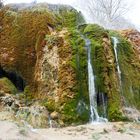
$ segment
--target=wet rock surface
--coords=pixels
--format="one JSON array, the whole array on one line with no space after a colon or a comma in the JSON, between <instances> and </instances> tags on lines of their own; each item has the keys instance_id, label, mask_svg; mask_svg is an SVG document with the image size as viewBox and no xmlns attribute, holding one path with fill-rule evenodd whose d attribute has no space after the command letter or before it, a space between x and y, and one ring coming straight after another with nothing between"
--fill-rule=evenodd
<instances>
[{"instance_id":1,"label":"wet rock surface","mask_svg":"<svg viewBox=\"0 0 140 140\"><path fill-rule=\"evenodd\" d=\"M44 128L49 127L49 123L48 120L49 120L48 116L48 112L46 108L42 106L41 106L37 103L32 104L34 105L28 106L27 106L21 102L16 97L16 96L8 94L4 94L4 95L0 97L0 120L7 120L12 121L10 120L16 121L20 123L26 122L27 123L31 125L36 128L40 128L40 127Z\"/></svg>"},{"instance_id":2,"label":"wet rock surface","mask_svg":"<svg viewBox=\"0 0 140 140\"><path fill-rule=\"evenodd\" d=\"M139 122L140 120L140 114L139 110L135 109L137 108L126 107L124 108L123 109L123 110L125 114L128 118L128 119L132 121Z\"/></svg>"},{"instance_id":3,"label":"wet rock surface","mask_svg":"<svg viewBox=\"0 0 140 140\"><path fill-rule=\"evenodd\" d=\"M136 31L138 30L130 29L129 29L127 30L120 31L121 35L128 39L134 46L134 50L135 50L137 54L138 52L139 58L140 60L140 32Z\"/></svg>"}]
</instances>

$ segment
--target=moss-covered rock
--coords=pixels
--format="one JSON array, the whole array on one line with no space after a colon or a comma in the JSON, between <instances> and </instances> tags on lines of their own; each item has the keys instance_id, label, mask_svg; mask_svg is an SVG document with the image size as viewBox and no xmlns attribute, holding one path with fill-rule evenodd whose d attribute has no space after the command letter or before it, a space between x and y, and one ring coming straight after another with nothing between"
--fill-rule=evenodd
<instances>
[{"instance_id":1,"label":"moss-covered rock","mask_svg":"<svg viewBox=\"0 0 140 140\"><path fill-rule=\"evenodd\" d=\"M124 97L125 101L125 103L129 106L134 106L139 109L140 109L139 98L140 94L139 90L140 91L140 73L139 74L140 66L139 59L136 53L135 54L134 46L129 42L125 39L121 37L120 36L119 41L118 48L119 62L121 70L122 84L122 93Z\"/></svg>"},{"instance_id":2,"label":"moss-covered rock","mask_svg":"<svg viewBox=\"0 0 140 140\"><path fill-rule=\"evenodd\" d=\"M87 52L85 47L85 44L84 40L81 35L77 30L71 30L70 38L72 47L72 51L73 53L71 61L71 65L74 69L76 74L76 82L77 80L76 88L77 96L76 103L77 101L77 106L75 106L77 110L76 112L79 116L79 118L78 119L84 122L85 122L89 120L89 101L88 86L88 82L87 65Z\"/></svg>"},{"instance_id":3,"label":"moss-covered rock","mask_svg":"<svg viewBox=\"0 0 140 140\"><path fill-rule=\"evenodd\" d=\"M15 86L8 78L4 77L5 78L0 78L0 92L4 93L15 94L17 93L17 90Z\"/></svg>"},{"instance_id":4,"label":"moss-covered rock","mask_svg":"<svg viewBox=\"0 0 140 140\"><path fill-rule=\"evenodd\" d=\"M109 36L107 34L107 30L106 30L102 27L96 24L89 24L84 28L83 33L85 34L91 38L94 38L94 40L99 41L103 40L102 39L102 37L104 37Z\"/></svg>"},{"instance_id":5,"label":"moss-covered rock","mask_svg":"<svg viewBox=\"0 0 140 140\"><path fill-rule=\"evenodd\" d=\"M140 76L139 72L140 68L140 62L139 57L134 46L115 31L109 31L95 24L84 24L79 26L77 31L77 26L82 23L85 23L81 13L79 13L74 9L63 6L59 6L57 11L48 9L46 7L42 9L34 8L17 11L16 12L10 9L4 9L0 10L0 67L5 71L18 73L26 82L26 86L22 95L23 99L27 102L38 100L49 110L49 113L56 112L59 114L56 120L58 122L64 122L65 124L80 123L84 123L89 121L89 115L90 111L89 106L88 81L87 58L87 52L82 34L91 40L91 60L95 76L95 83L97 95L97 102L99 115L103 117L103 105L100 98L102 96L105 101L105 106L108 118L112 121L119 121L125 119L122 109L125 100L128 105L132 105L140 109L139 96L140 98ZM118 57L121 70L122 84L122 90L120 91L116 62L113 47L113 43L111 40L111 36L115 36L119 38L118 49ZM8 79L4 78L0 80L0 88L5 90L5 92L16 93L16 89Z\"/></svg>"},{"instance_id":6,"label":"moss-covered rock","mask_svg":"<svg viewBox=\"0 0 140 140\"><path fill-rule=\"evenodd\" d=\"M65 27L70 28L75 28L79 25L85 23L85 21L81 12L79 12L71 7L66 7L62 6L62 7L60 6L59 10L54 14L56 15L59 26L58 25L59 29L61 26L61 28Z\"/></svg>"},{"instance_id":7,"label":"moss-covered rock","mask_svg":"<svg viewBox=\"0 0 140 140\"><path fill-rule=\"evenodd\" d=\"M23 107L19 108L17 112L16 113L16 120L20 122L21 123L20 121L23 120L27 122L35 128L43 128L50 127L49 124L50 126L49 121L49 117L48 112L44 106L41 106L37 104L34 105L29 107Z\"/></svg>"},{"instance_id":8,"label":"moss-covered rock","mask_svg":"<svg viewBox=\"0 0 140 140\"><path fill-rule=\"evenodd\" d=\"M105 107L106 108L107 116L110 121L116 121L121 120L123 119L122 115L121 104L121 94L118 89L119 87L118 77L117 75L115 62L115 58L112 46L109 35L109 32L103 28L95 24L88 24L90 25L85 25L80 27L82 32L91 40L91 56L92 64L94 72L95 77L95 84L96 88L97 98L98 111L100 116L104 116L104 109ZM101 95L103 99L104 97L104 105L107 105L104 107L103 105L103 100L102 102Z\"/></svg>"}]
</instances>

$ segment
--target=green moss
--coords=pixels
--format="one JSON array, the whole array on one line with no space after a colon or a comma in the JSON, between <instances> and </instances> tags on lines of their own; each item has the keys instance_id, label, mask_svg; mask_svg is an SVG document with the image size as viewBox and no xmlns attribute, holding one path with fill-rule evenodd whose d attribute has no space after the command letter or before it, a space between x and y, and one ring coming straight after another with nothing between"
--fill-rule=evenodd
<instances>
[{"instance_id":1,"label":"green moss","mask_svg":"<svg viewBox=\"0 0 140 140\"><path fill-rule=\"evenodd\" d=\"M87 24L82 24L78 26L78 30L82 33L84 33L84 31L87 26Z\"/></svg>"},{"instance_id":2,"label":"green moss","mask_svg":"<svg viewBox=\"0 0 140 140\"><path fill-rule=\"evenodd\" d=\"M117 50L120 68L121 70L121 82L122 84L120 88L120 93L123 99L121 99L119 100L123 106L126 105L131 107L134 106L138 109L140 109L139 99L140 97L140 78L139 70L140 68L138 56L136 54L131 43L129 42L119 34L118 33L114 31L110 31L110 36L114 36L118 38L119 42L117 46L118 47ZM113 47L113 43L112 41L112 45Z\"/></svg>"},{"instance_id":3,"label":"green moss","mask_svg":"<svg viewBox=\"0 0 140 140\"><path fill-rule=\"evenodd\" d=\"M122 93L125 98L126 102L129 106L134 106L140 109L139 99L140 95L140 75L139 71L140 67L138 58L135 53L133 49L133 47L128 41L121 37L119 39L120 43L118 45L118 50L119 62L121 70L122 82Z\"/></svg>"},{"instance_id":4,"label":"green moss","mask_svg":"<svg viewBox=\"0 0 140 140\"><path fill-rule=\"evenodd\" d=\"M71 42L73 49L73 57L71 61L75 64L75 68L76 68L75 70L77 79L76 79L78 82L78 92L80 95L84 95L84 93L87 100L88 98L87 99L88 93L88 89L87 82L88 84L87 80L88 82L87 76L88 78L87 73L87 53L85 48L84 47L85 43L81 36L80 37L79 33L76 34L76 31L74 34L76 35L74 36L71 37Z\"/></svg>"},{"instance_id":5,"label":"green moss","mask_svg":"<svg viewBox=\"0 0 140 140\"><path fill-rule=\"evenodd\" d=\"M108 44L108 54L106 54L105 49L103 43L103 39L104 37L109 39L109 35L108 32L101 27L97 25L93 25L91 24L89 25L84 25L81 27L79 27L81 31L85 31L84 32L91 41L91 57L94 73L96 77L95 79L96 91L99 97L100 92L101 93L105 94L106 97L107 95L108 103L107 108L108 116L109 120L114 121L124 120L121 110L121 101L120 94L118 90L118 83L117 74L116 74L114 61L115 59L113 51L111 44ZM85 102L88 107L89 105L88 89L87 68L87 53L84 47L85 43L81 36L80 36L78 32L74 31L73 31L71 35L71 41L73 49L73 54L72 63L71 61L72 66L75 70L77 75L77 79L78 83L77 88L78 93L80 93L79 99L83 98L86 99ZM98 110L101 117L104 113L100 111L101 109L101 105L98 104L99 107ZM112 64L108 61L112 59ZM108 57L106 57L106 55L110 55L108 60ZM69 107L71 106L66 106ZM85 114L88 115L90 114Z\"/></svg>"},{"instance_id":6,"label":"green moss","mask_svg":"<svg viewBox=\"0 0 140 140\"><path fill-rule=\"evenodd\" d=\"M28 104L32 103L33 99L34 99L34 95L33 94L30 86L26 86L24 89L24 99L27 106Z\"/></svg>"},{"instance_id":7,"label":"green moss","mask_svg":"<svg viewBox=\"0 0 140 140\"><path fill-rule=\"evenodd\" d=\"M72 8L68 9L67 7L61 7L58 12L55 13L57 14L55 14L57 18L58 24L60 28L66 27L70 28L74 28L80 24L83 23L85 23L85 21L82 14L80 13L82 12L76 12L78 11Z\"/></svg>"},{"instance_id":8,"label":"green moss","mask_svg":"<svg viewBox=\"0 0 140 140\"><path fill-rule=\"evenodd\" d=\"M88 24L85 28L83 32L85 34L90 38L94 38L94 40L99 41L101 41L99 40L103 38L101 37L108 36L107 33L108 33L107 30L106 30L102 27L96 24Z\"/></svg>"},{"instance_id":9,"label":"green moss","mask_svg":"<svg viewBox=\"0 0 140 140\"><path fill-rule=\"evenodd\" d=\"M88 24L84 29L84 34L86 34L89 39L90 37L91 43L91 57L94 74L96 78L95 79L96 92L98 97L98 99L101 93L105 95L103 96L108 96L106 97L107 101L107 107L108 119L111 121L116 121L123 120L122 114L121 111L121 95L118 90L118 80L116 72L116 66L114 63L115 58L113 50L111 46L109 37L109 32L103 28L95 24ZM101 111L103 107L99 101L98 106L98 111L100 116L101 116L105 115ZM107 38L105 39L109 41L108 42L104 42L103 39L103 38Z\"/></svg>"},{"instance_id":10,"label":"green moss","mask_svg":"<svg viewBox=\"0 0 140 140\"><path fill-rule=\"evenodd\" d=\"M64 105L62 111L63 116L62 117L66 123L70 124L71 123L78 123L87 122L89 119L89 107L88 109L89 103L88 91L87 78L87 55L86 50L84 47L85 43L80 34L77 30L70 30L70 34L69 34L68 38L71 42L72 52L72 57L70 62L69 62L71 67L73 68L76 74L75 81L77 81L75 86L74 89L75 95L73 99L70 99L66 100Z\"/></svg>"},{"instance_id":11,"label":"green moss","mask_svg":"<svg viewBox=\"0 0 140 140\"><path fill-rule=\"evenodd\" d=\"M54 46L58 44L58 41L59 39L57 35L47 35L46 34L45 39L50 50L53 46Z\"/></svg>"},{"instance_id":12,"label":"green moss","mask_svg":"<svg viewBox=\"0 0 140 140\"><path fill-rule=\"evenodd\" d=\"M96 90L100 93L106 93L106 87L105 87L106 85L104 83L104 79L105 75L104 70L107 66L107 64L104 54L104 49L103 45L93 40L92 41L92 46L91 51L92 49L91 53L92 52L91 54L92 58L91 58L93 63L91 64L93 64L94 72L96 76L96 82L95 80L96 84Z\"/></svg>"},{"instance_id":13,"label":"green moss","mask_svg":"<svg viewBox=\"0 0 140 140\"><path fill-rule=\"evenodd\" d=\"M4 93L16 94L17 92L17 90L15 86L8 78L4 77L5 78L0 78L0 90L4 91Z\"/></svg>"},{"instance_id":14,"label":"green moss","mask_svg":"<svg viewBox=\"0 0 140 140\"><path fill-rule=\"evenodd\" d=\"M89 119L89 111L86 107L81 105L79 100L79 104L78 105L77 100L73 100L68 102L64 105L64 106L62 110L62 115L63 121L67 123L68 124L73 124L71 123L79 124L87 122Z\"/></svg>"},{"instance_id":15,"label":"green moss","mask_svg":"<svg viewBox=\"0 0 140 140\"><path fill-rule=\"evenodd\" d=\"M63 97L58 97L61 99L60 100L57 104L53 99L49 98L45 98L47 99L43 101L43 105L51 112L56 111L60 113L61 114L61 118L60 119L66 124L70 124L74 123L79 124L87 122L89 119L89 109L88 107L89 105L87 81L87 56L86 51L84 47L85 43L83 39L81 37L79 33L75 30L69 30L69 34L66 36L66 40L69 41L70 41L71 45L71 59L67 62L68 64L66 65L76 73L76 76L73 77L76 79L73 79L75 83L71 89L70 88L70 92L72 92L73 96L72 98L67 97L68 92L62 93ZM50 43L51 45L54 39L49 36L48 35L46 41L51 40L48 42L52 42ZM65 48L68 49L70 48Z\"/></svg>"},{"instance_id":16,"label":"green moss","mask_svg":"<svg viewBox=\"0 0 140 140\"><path fill-rule=\"evenodd\" d=\"M21 11L17 13L9 11L7 12L0 12L0 24L2 28L1 32L2 36L0 39L0 48L2 51L2 55L5 51L10 52L7 59L14 58L13 61L4 61L2 57L0 59L6 70L19 72L29 85L25 89L24 93L26 101L30 101L34 98L32 90L33 88L35 91L34 74L37 56L38 54L39 58L42 54L42 48L47 44L50 50L54 45L58 45L58 50L61 46L60 52L58 52L61 57L65 51L72 56L70 61L66 62L68 67L74 71L72 74L76 74L74 81L75 85L68 89L64 98L60 96L60 103L56 103L53 99L46 97L48 99L41 101L43 104L51 112L55 110L62 114L62 118L66 123L81 122L87 122L89 118L89 102L88 85L87 62L87 53L85 47L84 49L85 44L84 40L81 36L81 34L77 31L76 26L84 22L82 15L74 9L68 9L65 7L61 7L57 13L55 12L50 13L50 11L43 9L38 9L27 10ZM96 91L98 95L102 93L106 95L108 100L108 107L107 111L109 120L114 121L124 120L121 109L122 105L122 100L121 95L124 96L128 105L138 107L136 108L140 109L140 72L139 74L140 67L140 63L135 53L132 45L118 34L114 31L108 31L101 27L95 24L84 24L78 27L81 33L91 40L91 59L95 76ZM111 46L110 42L104 42L103 38L111 40L111 36L117 36L119 40L118 48L118 52L119 62L122 74L122 89L120 93L119 88L119 81L115 61L115 57L113 49L113 41ZM50 35L50 30L55 31L56 28L60 30L66 27L68 28L69 32L66 39L71 45L71 50L66 47L68 50L63 50L64 47L61 39L59 39L57 35ZM6 79L0 79L0 89L3 89L15 95L16 89L12 83ZM74 94L73 98L67 98L68 91Z\"/></svg>"},{"instance_id":17,"label":"green moss","mask_svg":"<svg viewBox=\"0 0 140 140\"><path fill-rule=\"evenodd\" d=\"M116 106L113 107L112 105L112 109L110 109L108 116L109 116L109 120L113 122L118 121L128 121L127 117L123 116L122 111L121 113L119 109L118 111L118 107Z\"/></svg>"},{"instance_id":18,"label":"green moss","mask_svg":"<svg viewBox=\"0 0 140 140\"><path fill-rule=\"evenodd\" d=\"M49 110L47 111L53 112L55 109L56 111L55 102L53 99L46 99L48 98L44 99L45 100L41 101L41 104L47 108Z\"/></svg>"}]
</instances>

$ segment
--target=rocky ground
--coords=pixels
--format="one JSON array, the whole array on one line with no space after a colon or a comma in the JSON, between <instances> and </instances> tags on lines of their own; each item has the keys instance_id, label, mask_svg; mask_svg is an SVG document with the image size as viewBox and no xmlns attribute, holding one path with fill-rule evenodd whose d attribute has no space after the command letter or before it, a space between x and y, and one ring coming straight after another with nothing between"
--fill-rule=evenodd
<instances>
[{"instance_id":1,"label":"rocky ground","mask_svg":"<svg viewBox=\"0 0 140 140\"><path fill-rule=\"evenodd\" d=\"M140 124L138 123L124 123L120 122L116 123L108 123L96 124L88 125L90 124L85 125L62 128L58 128L38 129L34 129L28 125L20 126L17 124L13 122L4 121L0 121L0 139L3 140L49 140L139 140L140 138Z\"/></svg>"}]
</instances>

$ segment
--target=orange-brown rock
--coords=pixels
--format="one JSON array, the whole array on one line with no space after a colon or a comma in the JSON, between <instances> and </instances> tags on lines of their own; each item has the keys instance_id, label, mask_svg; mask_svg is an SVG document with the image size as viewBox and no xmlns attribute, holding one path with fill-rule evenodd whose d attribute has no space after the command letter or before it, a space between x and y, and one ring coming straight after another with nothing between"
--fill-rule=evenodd
<instances>
[{"instance_id":1,"label":"orange-brown rock","mask_svg":"<svg viewBox=\"0 0 140 140\"><path fill-rule=\"evenodd\" d=\"M132 29L127 29L129 30L124 30L120 31L121 35L127 39L133 44L135 52L138 54L139 60L140 58L140 32L136 30Z\"/></svg>"}]
</instances>

